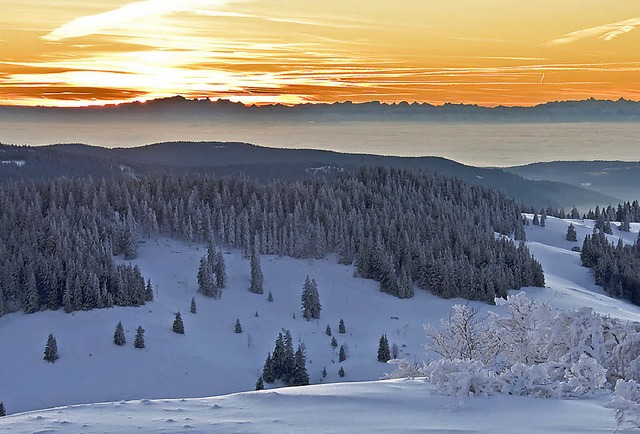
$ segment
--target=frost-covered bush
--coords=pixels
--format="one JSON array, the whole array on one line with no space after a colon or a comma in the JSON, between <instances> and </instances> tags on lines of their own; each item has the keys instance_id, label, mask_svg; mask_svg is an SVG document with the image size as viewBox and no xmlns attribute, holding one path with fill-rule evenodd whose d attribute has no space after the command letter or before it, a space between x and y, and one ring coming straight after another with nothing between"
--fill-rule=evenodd
<instances>
[{"instance_id":1,"label":"frost-covered bush","mask_svg":"<svg viewBox=\"0 0 640 434\"><path fill-rule=\"evenodd\" d=\"M384 374L383 378L389 379L410 378L422 377L425 376L424 368L423 364L416 361L414 362L410 362L404 359L391 359L386 363L398 366L392 373Z\"/></svg>"},{"instance_id":2,"label":"frost-covered bush","mask_svg":"<svg viewBox=\"0 0 640 434\"><path fill-rule=\"evenodd\" d=\"M608 403L608 407L614 409L616 420L620 428L640 428L640 384L632 380L617 380L612 400Z\"/></svg>"},{"instance_id":3,"label":"frost-covered bush","mask_svg":"<svg viewBox=\"0 0 640 434\"><path fill-rule=\"evenodd\" d=\"M441 328L437 329L428 325L425 329L431 341L430 349L448 359L478 360L486 364L493 364L501 350L500 343L490 329L490 323L480 316L477 310L466 305L455 304L453 308L453 313L448 320L442 320Z\"/></svg>"},{"instance_id":4,"label":"frost-covered bush","mask_svg":"<svg viewBox=\"0 0 640 434\"><path fill-rule=\"evenodd\" d=\"M458 396L500 393L544 397L590 397L610 387L619 379L640 381L640 334L637 324L631 324L597 314L588 308L571 311L563 311L527 298L524 292L503 300L496 300L496 304L506 305L507 312L503 315L492 313L482 318L474 308L455 304L451 318L442 321L440 329L425 326L429 339L428 348L444 358L430 363L419 371L441 392ZM408 365L398 363L399 371L389 376L395 378L405 376Z\"/></svg>"},{"instance_id":5,"label":"frost-covered bush","mask_svg":"<svg viewBox=\"0 0 640 434\"><path fill-rule=\"evenodd\" d=\"M568 371L566 372L568 391L571 396L580 396L587 397L596 394L604 388L607 382L606 375L606 369L601 366L594 358L583 353L577 362L573 363Z\"/></svg>"},{"instance_id":6,"label":"frost-covered bush","mask_svg":"<svg viewBox=\"0 0 640 434\"><path fill-rule=\"evenodd\" d=\"M462 397L473 395L494 395L499 389L499 381L496 377L495 373L490 370L481 362L476 360L462 359L442 359L428 364L424 369L427 380L433 384L439 392L449 395Z\"/></svg>"}]
</instances>

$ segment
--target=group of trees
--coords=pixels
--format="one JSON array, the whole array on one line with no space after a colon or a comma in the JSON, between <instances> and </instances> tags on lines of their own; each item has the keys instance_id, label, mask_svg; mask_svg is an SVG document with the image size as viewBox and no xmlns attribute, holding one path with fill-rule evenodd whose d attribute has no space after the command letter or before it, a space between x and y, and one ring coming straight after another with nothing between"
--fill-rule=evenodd
<instances>
[{"instance_id":1,"label":"group of trees","mask_svg":"<svg viewBox=\"0 0 640 434\"><path fill-rule=\"evenodd\" d=\"M116 326L113 337L113 341L115 345L120 346L124 346L126 343L126 338L123 325L121 321L119 321ZM138 349L145 348L145 344L144 335L145 330L140 326L138 326L134 340L134 347Z\"/></svg>"},{"instance_id":2,"label":"group of trees","mask_svg":"<svg viewBox=\"0 0 640 434\"><path fill-rule=\"evenodd\" d=\"M207 251L207 254L201 258L197 276L198 286L198 291L204 295L215 298L220 298L223 289L226 285L227 278L226 271L226 267L221 248L215 249L210 241Z\"/></svg>"},{"instance_id":3,"label":"group of trees","mask_svg":"<svg viewBox=\"0 0 640 434\"><path fill-rule=\"evenodd\" d=\"M496 191L422 171L385 168L369 168L329 180L317 178L298 182L274 181L262 184L239 176L217 179L202 174L182 177L164 176L124 180L60 179L46 183L18 182L0 186L0 314L19 309L29 312L64 307L68 311L115 305L139 305L151 299L154 293L144 285L138 268L114 264L113 255L135 256L137 239L159 233L195 241L213 242L252 253L252 291L260 293L262 280L258 254L280 254L299 258L320 257L335 251L343 263L355 262L361 275L379 281L381 290L400 297L412 297L414 284L444 297L461 297L490 301L510 289L543 283L541 267L524 248L504 238L495 239L495 232L524 238L519 205ZM213 269L203 274L219 276ZM207 254L206 265L214 265Z\"/></svg>"},{"instance_id":4,"label":"group of trees","mask_svg":"<svg viewBox=\"0 0 640 434\"><path fill-rule=\"evenodd\" d=\"M131 212L123 207L116 208L107 197L106 190L92 181L73 181L61 179L53 182L38 184L22 182L0 186L0 315L19 309L29 313L45 309L63 309L67 312L114 306L139 306L154 298L150 283L146 285L138 268L127 265L116 265L113 260L113 254L124 254L129 257L135 253L128 248L134 245L139 226Z\"/></svg>"},{"instance_id":5,"label":"group of trees","mask_svg":"<svg viewBox=\"0 0 640 434\"><path fill-rule=\"evenodd\" d=\"M289 330L286 330L284 335L280 332L275 342L273 353L269 353L263 367L262 380L267 383L273 383L277 380L281 380L287 386L309 385L309 377L306 366L306 357L303 343L299 343L296 351L293 350L293 341Z\"/></svg>"},{"instance_id":6,"label":"group of trees","mask_svg":"<svg viewBox=\"0 0 640 434\"><path fill-rule=\"evenodd\" d=\"M634 245L625 244L621 239L615 245L609 242L603 231L595 230L593 234L585 237L581 251L581 260L583 265L592 269L594 273L596 284L601 285L612 296L626 299L637 305L640 305L640 233Z\"/></svg>"}]
</instances>

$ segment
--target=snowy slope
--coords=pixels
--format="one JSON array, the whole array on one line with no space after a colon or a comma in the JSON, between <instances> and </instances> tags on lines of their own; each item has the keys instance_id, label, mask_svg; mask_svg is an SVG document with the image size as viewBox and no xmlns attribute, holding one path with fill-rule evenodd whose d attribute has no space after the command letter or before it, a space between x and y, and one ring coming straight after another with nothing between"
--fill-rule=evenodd
<instances>
[{"instance_id":1,"label":"snowy slope","mask_svg":"<svg viewBox=\"0 0 640 434\"><path fill-rule=\"evenodd\" d=\"M300 260L269 256L262 257L262 267L265 277L265 295L249 293L249 263L237 252L227 252L225 256L230 281L220 300L207 299L196 292L197 265L205 250L201 246L163 238L150 240L141 245L135 261L157 289L156 301L140 308L117 308L67 314L60 312L43 312L31 315L11 314L0 318L0 398L11 413L72 404L137 399L198 397L253 390L268 351L272 351L275 337L284 328L291 330L293 339L305 341L308 358L308 368L312 383L375 380L394 367L376 362L378 339L383 332L401 348L400 356L413 360L425 359L423 323L436 323L449 316L451 306L461 300L442 300L420 290L412 300L401 300L379 292L376 282L353 277L353 267L340 266L333 260ZM548 288L526 288L530 296L563 308L590 306L599 312L626 319L640 321L640 308L608 297L595 285L589 271L580 266L579 254L570 250L575 244L564 240L568 221L548 218L546 228L527 226L528 246L544 268ZM300 315L300 293L306 275L317 279L323 310L319 321L305 321ZM347 345L348 359L342 363L346 372L344 380L338 377L337 355L324 332L329 323L339 343ZM57 337L61 357L56 364L46 364L41 357L48 333ZM123 322L128 340L126 347L116 347L112 342L113 331L118 320ZM147 349L137 350L131 345L137 325L145 327ZM186 333L183 337L170 331L174 313L179 310L184 318ZM592 222L575 221L579 240L592 231ZM630 242L636 239L638 228L635 224L633 233L615 233ZM191 296L196 298L199 312L195 315L188 313ZM347 334L336 333L340 317L346 322ZM235 335L232 327L238 317L245 331ZM499 311L500 307L474 304L484 311ZM274 302L267 302L268 291L273 292ZM323 367L327 368L327 379L320 378Z\"/></svg>"},{"instance_id":2,"label":"snowy slope","mask_svg":"<svg viewBox=\"0 0 640 434\"><path fill-rule=\"evenodd\" d=\"M609 433L616 429L612 413L596 400L555 400L502 396L486 398L459 398L436 395L427 384L420 380L391 380L363 383L324 385L237 394L218 397L182 400L148 400L75 406L25 413L0 419L0 432L8 434L40 432L55 433L149 433L172 432L197 433L371 433L517 433L522 434L545 433Z\"/></svg>"}]
</instances>

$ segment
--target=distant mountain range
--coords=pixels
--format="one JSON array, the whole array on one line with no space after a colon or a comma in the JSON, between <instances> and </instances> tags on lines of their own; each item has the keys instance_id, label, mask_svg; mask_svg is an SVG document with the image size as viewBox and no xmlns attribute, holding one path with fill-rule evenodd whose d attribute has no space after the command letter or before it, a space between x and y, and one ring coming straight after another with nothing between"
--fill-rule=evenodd
<instances>
[{"instance_id":1,"label":"distant mountain range","mask_svg":"<svg viewBox=\"0 0 640 434\"><path fill-rule=\"evenodd\" d=\"M273 179L298 180L313 176L332 176L364 166L382 166L424 169L461 179L471 183L487 186L501 190L524 204L536 207L570 208L574 206L585 208L597 205L616 204L620 201L620 196L591 190L583 186L547 180L529 180L497 168L481 168L465 165L439 157L396 157L361 154L345 154L328 151L266 148L245 143L205 142L170 142L139 147L110 149L79 144L69 144L33 147L0 145L0 182L22 179L43 180L59 176L76 177L97 177L112 178L162 174L212 173L218 175L242 174L264 180Z\"/></svg>"},{"instance_id":2,"label":"distant mountain range","mask_svg":"<svg viewBox=\"0 0 640 434\"><path fill-rule=\"evenodd\" d=\"M499 106L494 108L472 105L448 103L438 107L427 103L384 103L375 101L364 103L340 102L329 104L304 104L292 106L279 105L248 106L226 100L188 99L180 96L161 99L96 107L67 108L0 106L0 118L30 118L47 119L72 118L101 119L159 119L170 117L174 119L214 119L255 120L306 120L323 121L388 120L454 122L460 121L495 122L579 122L596 121L627 122L640 120L640 102L621 99L615 101L590 99L579 101L552 102L530 107L511 107Z\"/></svg>"}]
</instances>

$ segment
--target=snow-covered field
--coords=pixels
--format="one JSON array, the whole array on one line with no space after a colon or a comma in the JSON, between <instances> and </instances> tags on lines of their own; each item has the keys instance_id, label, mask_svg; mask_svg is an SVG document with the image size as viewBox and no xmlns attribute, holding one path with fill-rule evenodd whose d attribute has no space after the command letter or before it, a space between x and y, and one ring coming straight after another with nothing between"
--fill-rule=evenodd
<instances>
[{"instance_id":1,"label":"snow-covered field","mask_svg":"<svg viewBox=\"0 0 640 434\"><path fill-rule=\"evenodd\" d=\"M0 397L10 414L43 408L113 400L118 403L66 408L0 418L0 432L31 432L50 429L59 432L125 432L141 425L149 432L169 431L216 432L308 432L311 425L319 432L357 431L484 432L610 432L615 423L611 411L596 400L543 400L531 398L499 397L463 400L435 395L423 381L399 381L310 387L203 399L199 397L252 390L278 333L289 328L295 341L304 341L307 351L307 365L312 383L375 380L394 367L376 361L377 344L382 332L401 349L400 356L414 361L426 358L424 323L436 323L449 316L451 306L461 300L442 300L420 290L411 300L401 300L379 292L376 282L354 277L353 268L339 265L333 260L297 260L263 255L262 268L265 277L264 296L249 293L249 263L237 251L225 254L229 283L219 301L198 295L195 275L204 247L163 238L149 240L140 246L136 262L158 290L154 302L139 308L117 308L69 314L61 312L43 312L31 315L13 314L0 317ZM548 288L525 288L529 296L564 309L589 306L599 313L640 322L640 307L607 297L594 283L589 270L580 266L579 254L570 250L575 244L564 240L569 221L547 218L547 227L527 226L528 247L543 266ZM306 275L317 279L322 306L321 320L302 320L299 297ZM57 337L60 359L53 365L41 360L48 333ZM330 346L331 338L324 333L328 323L339 343L347 346L347 360L339 365L337 351ZM125 347L116 347L111 339L117 321L123 322L128 341ZM170 328L176 311L181 311L187 334L175 335ZM134 331L140 324L145 330L146 349L133 349ZM579 240L592 231L593 222L575 220ZM613 232L632 244L640 226L632 225L633 233ZM198 314L188 313L191 296L196 298ZM499 311L502 307L474 304L483 311ZM235 334L232 326L239 317L244 333ZM337 334L339 319L345 319L346 334ZM336 372L342 364L347 375L341 379ZM155 399L159 401L118 402L135 399ZM272 291L274 302L267 302L267 292ZM169 398L198 398L181 402ZM328 377L320 377L324 366Z\"/></svg>"}]
</instances>

